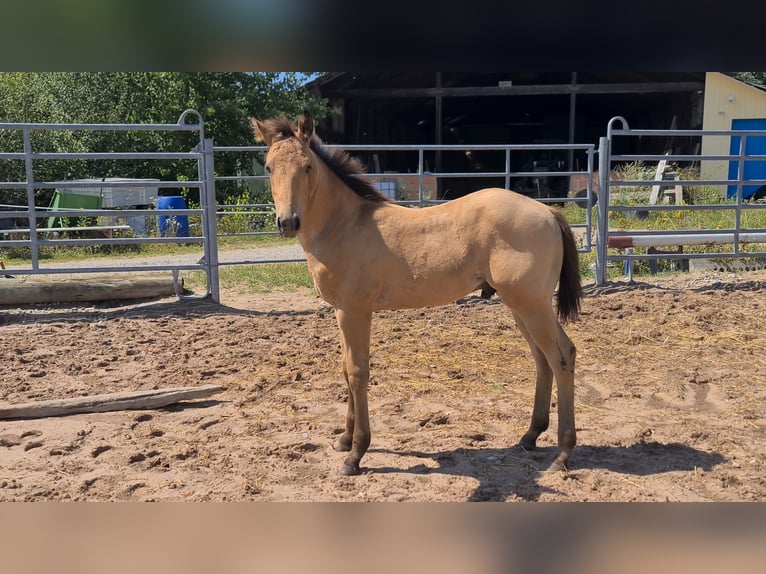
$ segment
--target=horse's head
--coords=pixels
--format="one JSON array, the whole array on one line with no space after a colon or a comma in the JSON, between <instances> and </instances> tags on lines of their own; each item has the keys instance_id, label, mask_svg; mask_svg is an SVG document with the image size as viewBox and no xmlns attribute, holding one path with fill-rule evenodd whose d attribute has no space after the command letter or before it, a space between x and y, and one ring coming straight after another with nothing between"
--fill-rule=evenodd
<instances>
[{"instance_id":1,"label":"horse's head","mask_svg":"<svg viewBox=\"0 0 766 574\"><path fill-rule=\"evenodd\" d=\"M265 168L270 177L271 193L276 207L277 224L280 234L286 237L295 237L301 227L301 215L307 209L307 205L317 184L313 167L313 155L310 150L310 143L314 130L314 122L309 112L305 111L299 119L297 129L284 117L263 122L251 117L251 123L257 139L262 141L268 146Z\"/></svg>"}]
</instances>

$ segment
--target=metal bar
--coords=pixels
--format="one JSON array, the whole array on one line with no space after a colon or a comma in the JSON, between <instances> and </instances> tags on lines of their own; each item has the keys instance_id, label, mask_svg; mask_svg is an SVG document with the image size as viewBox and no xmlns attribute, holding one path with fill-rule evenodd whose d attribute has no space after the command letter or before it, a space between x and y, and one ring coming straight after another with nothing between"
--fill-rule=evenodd
<instances>
[{"instance_id":1,"label":"metal bar","mask_svg":"<svg viewBox=\"0 0 766 574\"><path fill-rule=\"evenodd\" d=\"M1 122L0 129L6 130L27 129L45 131L196 131L201 129L202 124L101 124L88 123L76 124L50 123L11 123Z\"/></svg>"},{"instance_id":2,"label":"metal bar","mask_svg":"<svg viewBox=\"0 0 766 574\"><path fill-rule=\"evenodd\" d=\"M582 150L593 148L594 144L457 144L446 144L442 145L430 144L350 144L346 145L328 144L322 147L330 149L341 149L347 151L410 151L415 152L419 150L432 151L463 151L467 150L478 151L500 151L508 149L513 150L565 150L569 149ZM214 146L214 152L263 152L267 150L266 146Z\"/></svg>"},{"instance_id":3,"label":"metal bar","mask_svg":"<svg viewBox=\"0 0 766 574\"><path fill-rule=\"evenodd\" d=\"M717 180L710 179L698 180L610 180L611 184L618 187L630 187L660 185L665 185L669 186L674 185L729 185L738 183L738 180L728 179ZM744 180L745 183L754 185L761 184L766 184L766 179L753 179L751 180Z\"/></svg>"},{"instance_id":4,"label":"metal bar","mask_svg":"<svg viewBox=\"0 0 766 574\"><path fill-rule=\"evenodd\" d=\"M610 255L608 261L621 261L619 262L638 260L667 260L690 259L732 259L755 258L761 258L766 257L766 251L759 251L734 253L733 251L709 253L662 253L642 254L628 253L626 248L626 254Z\"/></svg>"},{"instance_id":5,"label":"metal bar","mask_svg":"<svg viewBox=\"0 0 766 574\"><path fill-rule=\"evenodd\" d=\"M97 189L114 187L119 188L123 187L128 188L132 187L141 188L166 187L170 188L201 187L202 182L196 181L186 181L182 182L174 181L160 181L155 185L135 185L122 184L118 185L92 184L70 180L72 181L50 182L36 182L34 186L38 189L44 189L92 187ZM0 182L0 189L20 189L25 187L25 182Z\"/></svg>"},{"instance_id":6,"label":"metal bar","mask_svg":"<svg viewBox=\"0 0 766 574\"><path fill-rule=\"evenodd\" d=\"M205 270L202 265L191 265L158 265L128 266L80 267L57 267L33 269L11 268L6 269L6 272L16 275L57 274L111 273L136 272L168 271Z\"/></svg>"},{"instance_id":7,"label":"metal bar","mask_svg":"<svg viewBox=\"0 0 766 574\"><path fill-rule=\"evenodd\" d=\"M424 150L419 148L418 153L418 164L417 168L418 180L418 203L421 208L424 204L423 186L424 168ZM433 190L437 196L438 194L438 189Z\"/></svg>"},{"instance_id":8,"label":"metal bar","mask_svg":"<svg viewBox=\"0 0 766 574\"><path fill-rule=\"evenodd\" d=\"M599 177L597 234L596 261L596 284L601 285L606 284L608 244L609 181L609 166L610 140L606 137L601 137L599 141Z\"/></svg>"},{"instance_id":9,"label":"metal bar","mask_svg":"<svg viewBox=\"0 0 766 574\"><path fill-rule=\"evenodd\" d=\"M204 203L203 229L206 240L204 244L205 250L205 263L208 274L209 289L212 300L220 304L220 285L217 234L217 217L216 213L217 207L215 189L213 140L205 139L200 142L202 154L202 160L200 164L200 180L207 182L203 189Z\"/></svg>"},{"instance_id":10,"label":"metal bar","mask_svg":"<svg viewBox=\"0 0 766 574\"><path fill-rule=\"evenodd\" d=\"M612 156L612 161L649 161L658 162L664 160L669 160L695 162L700 160L721 161L735 160L739 159L740 155L708 155L702 156L698 154L696 155L673 155L665 154L661 155L655 154L647 154L643 155L635 154L622 154ZM743 158L746 161L766 160L766 155L748 155Z\"/></svg>"},{"instance_id":11,"label":"metal bar","mask_svg":"<svg viewBox=\"0 0 766 574\"><path fill-rule=\"evenodd\" d=\"M612 248L644 247L657 246L673 246L733 243L739 241L755 243L766 243L766 232L743 232L735 231L728 233L708 233L668 234L655 234L649 235L637 234L633 235L623 234L611 234L608 241L608 246ZM743 253L735 249L734 253L740 255Z\"/></svg>"},{"instance_id":12,"label":"metal bar","mask_svg":"<svg viewBox=\"0 0 766 574\"><path fill-rule=\"evenodd\" d=\"M127 160L146 159L185 160L195 160L198 158L195 154L187 152L38 152L32 154L32 159L37 160L60 160L83 159L97 160L98 159L123 159Z\"/></svg>"},{"instance_id":13,"label":"metal bar","mask_svg":"<svg viewBox=\"0 0 766 574\"><path fill-rule=\"evenodd\" d=\"M743 199L742 193L743 191L743 185L742 181L744 177L744 156L746 148L747 135L742 135L740 141L739 160L737 166L736 202L735 217L734 246L734 251L736 254L739 250L741 216L741 207Z\"/></svg>"},{"instance_id":14,"label":"metal bar","mask_svg":"<svg viewBox=\"0 0 766 574\"><path fill-rule=\"evenodd\" d=\"M36 224L34 188L34 178L33 165L31 157L32 152L31 137L31 133L29 128L25 128L22 133L25 158L26 196L29 208L28 213L28 228L35 228ZM39 249L36 234L30 235L30 248L32 265L33 269L37 269L39 265Z\"/></svg>"},{"instance_id":15,"label":"metal bar","mask_svg":"<svg viewBox=\"0 0 766 574\"><path fill-rule=\"evenodd\" d=\"M686 130L682 129L671 130L636 129L630 129L626 127L623 129L615 129L611 130L611 135L618 136L657 136L661 137L672 136L703 136L707 135L720 136L727 136L747 134L758 136L766 136L766 130L696 130L690 129Z\"/></svg>"},{"instance_id":16,"label":"metal bar","mask_svg":"<svg viewBox=\"0 0 766 574\"><path fill-rule=\"evenodd\" d=\"M594 151L593 149L589 149L587 155L587 177L586 181L587 185L586 214L586 241L585 248L587 252L590 252L592 248L592 218L593 196L593 181Z\"/></svg>"},{"instance_id":17,"label":"metal bar","mask_svg":"<svg viewBox=\"0 0 766 574\"><path fill-rule=\"evenodd\" d=\"M153 238L143 237L119 238L80 238L44 239L37 239L36 243L40 246L62 246L66 245L70 246L85 245L123 245L154 244L171 243L175 244L182 243L189 244L198 243L202 244L205 240L205 236L191 236L187 237L157 237ZM2 246L29 246L31 242L30 238L21 240L11 240L3 241Z\"/></svg>"},{"instance_id":18,"label":"metal bar","mask_svg":"<svg viewBox=\"0 0 766 574\"><path fill-rule=\"evenodd\" d=\"M35 233L45 233L73 231L105 231L126 230L133 229L128 225L116 225L112 226L93 226L71 227L34 228ZM25 233L30 233L30 229L0 229L0 234Z\"/></svg>"},{"instance_id":19,"label":"metal bar","mask_svg":"<svg viewBox=\"0 0 766 574\"><path fill-rule=\"evenodd\" d=\"M511 162L511 154L509 148L505 152L505 167L506 173L504 187L509 190L510 187Z\"/></svg>"}]
</instances>

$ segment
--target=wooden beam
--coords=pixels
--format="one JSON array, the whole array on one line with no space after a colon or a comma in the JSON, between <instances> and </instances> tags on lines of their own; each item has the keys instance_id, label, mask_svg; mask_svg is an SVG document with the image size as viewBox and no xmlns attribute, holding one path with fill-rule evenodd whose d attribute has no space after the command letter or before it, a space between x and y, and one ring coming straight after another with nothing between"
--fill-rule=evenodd
<instances>
[{"instance_id":1,"label":"wooden beam","mask_svg":"<svg viewBox=\"0 0 766 574\"><path fill-rule=\"evenodd\" d=\"M40 401L0 407L0 419L19 419L42 418L84 413L90 413L126 410L156 409L184 401L206 397L223 391L224 387L213 385L197 387L185 387L114 393L66 399Z\"/></svg>"},{"instance_id":2,"label":"wooden beam","mask_svg":"<svg viewBox=\"0 0 766 574\"><path fill-rule=\"evenodd\" d=\"M534 95L604 94L633 93L654 93L687 92L703 90L705 86L704 82L688 81L690 82L672 82L573 84L528 85L457 87L405 88L379 89L331 89L323 92L322 97L365 98L398 98L469 97L495 96Z\"/></svg>"},{"instance_id":3,"label":"wooden beam","mask_svg":"<svg viewBox=\"0 0 766 574\"><path fill-rule=\"evenodd\" d=\"M133 299L147 299L177 294L172 276L148 277L129 277L75 278L32 279L28 280L13 279L0 281L0 305L12 305L90 301L124 300ZM179 289L182 289L182 279L179 279ZM13 269L7 271L10 275Z\"/></svg>"},{"instance_id":4,"label":"wooden beam","mask_svg":"<svg viewBox=\"0 0 766 574\"><path fill-rule=\"evenodd\" d=\"M651 205L656 205L659 195L659 191L662 186L661 182L652 186L650 194L649 203ZM667 160L663 158L658 164L655 175L655 181L662 181L664 172L667 164Z\"/></svg>"}]
</instances>

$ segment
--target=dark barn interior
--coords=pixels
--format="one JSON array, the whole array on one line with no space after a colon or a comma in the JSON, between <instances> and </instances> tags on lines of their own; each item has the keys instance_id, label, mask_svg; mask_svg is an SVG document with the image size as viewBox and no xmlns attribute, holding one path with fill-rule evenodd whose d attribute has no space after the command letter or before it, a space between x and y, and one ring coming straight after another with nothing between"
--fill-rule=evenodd
<instances>
[{"instance_id":1,"label":"dark barn interior","mask_svg":"<svg viewBox=\"0 0 766 574\"><path fill-rule=\"evenodd\" d=\"M437 72L411 73L343 73L326 73L305 86L314 94L328 99L339 113L320 122L318 132L326 143L354 144L595 144L606 134L607 124L613 116L623 116L633 129L702 129L705 73L625 73L549 72L467 73ZM505 169L504 154L492 151L477 151L470 153L430 153L427 169L436 172L501 171ZM512 171L562 171L586 169L584 152L534 150L511 154ZM630 141L642 149L616 149L616 153L664 153L672 146L674 153L694 153L698 141L686 140L669 141L655 138L618 138L617 144ZM417 166L412 153L389 153L373 159L355 151L366 165L383 171L416 172ZM457 197L486 185L497 185L497 180L485 182L476 178L451 179L439 182L439 198ZM559 198L570 191L568 178L552 178L551 184Z\"/></svg>"}]
</instances>

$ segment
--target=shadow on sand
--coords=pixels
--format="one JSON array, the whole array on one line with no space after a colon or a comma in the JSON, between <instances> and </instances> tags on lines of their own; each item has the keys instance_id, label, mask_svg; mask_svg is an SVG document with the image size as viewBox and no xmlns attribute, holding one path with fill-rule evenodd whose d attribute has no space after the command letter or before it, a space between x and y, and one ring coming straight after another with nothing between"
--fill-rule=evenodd
<instances>
[{"instance_id":1,"label":"shadow on sand","mask_svg":"<svg viewBox=\"0 0 766 574\"><path fill-rule=\"evenodd\" d=\"M216 303L206 298L167 301L147 300L133 300L128 303L124 301L108 301L85 303L66 303L46 305L30 305L14 308L12 312L5 312L9 307L0 307L0 326L29 323L47 323L93 321L106 321L116 319L139 319L174 316L188 318L216 316L306 316L320 313L331 313L332 310L318 303L316 309L302 310L281 310L261 311L235 308Z\"/></svg>"},{"instance_id":2,"label":"shadow on sand","mask_svg":"<svg viewBox=\"0 0 766 574\"><path fill-rule=\"evenodd\" d=\"M397 455L431 459L439 465L435 468L420 464L407 468L382 467L374 468L362 468L363 472L380 473L443 474L473 478L479 483L468 501L502 501L515 496L528 501L538 500L543 493L554 491L539 483L539 478L545 474L545 467L554 459L556 447L539 448L533 451L526 451L517 445L507 449L469 448L438 452L406 451L394 451L383 449L372 449L368 451ZM575 448L570 463L569 474L580 470L601 469L616 473L637 476L647 476L676 471L709 470L727 460L720 453L703 451L678 443L641 442L628 446L579 446Z\"/></svg>"}]
</instances>

